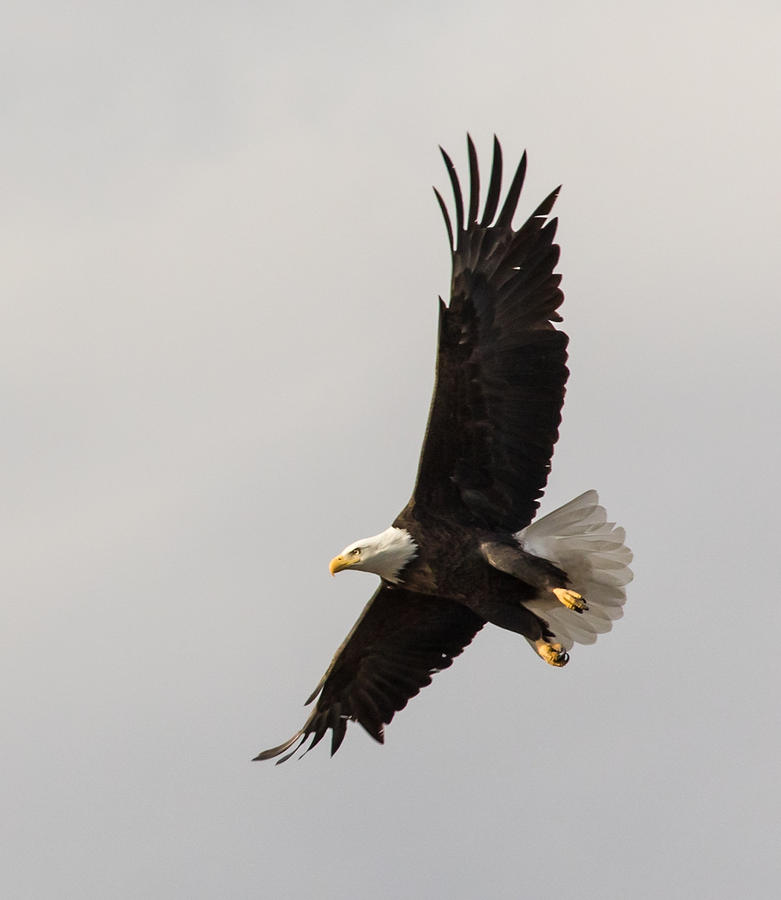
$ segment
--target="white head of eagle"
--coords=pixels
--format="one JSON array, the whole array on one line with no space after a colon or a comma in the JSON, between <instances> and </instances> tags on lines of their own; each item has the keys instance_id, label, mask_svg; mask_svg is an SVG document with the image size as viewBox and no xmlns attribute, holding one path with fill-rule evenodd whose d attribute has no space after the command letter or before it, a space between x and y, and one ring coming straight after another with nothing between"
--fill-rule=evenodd
<instances>
[{"instance_id":1,"label":"white head of eagle","mask_svg":"<svg viewBox=\"0 0 781 900\"><path fill-rule=\"evenodd\" d=\"M351 569L370 572L378 575L386 581L396 584L401 582L399 576L404 567L417 555L417 545L409 533L404 529L391 526L380 534L357 541L349 545L329 563L329 569L332 575L346 569Z\"/></svg>"}]
</instances>

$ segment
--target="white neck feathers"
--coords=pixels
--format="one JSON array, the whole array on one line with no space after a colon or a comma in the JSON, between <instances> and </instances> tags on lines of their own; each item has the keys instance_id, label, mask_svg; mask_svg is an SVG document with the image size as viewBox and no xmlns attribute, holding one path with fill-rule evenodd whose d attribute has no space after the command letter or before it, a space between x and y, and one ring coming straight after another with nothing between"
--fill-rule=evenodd
<instances>
[{"instance_id":1,"label":"white neck feathers","mask_svg":"<svg viewBox=\"0 0 781 900\"><path fill-rule=\"evenodd\" d=\"M363 568L378 575L389 582L397 584L403 580L398 577L405 566L417 556L418 550L417 545L409 533L404 529L391 526L380 534L359 542L364 551Z\"/></svg>"}]
</instances>

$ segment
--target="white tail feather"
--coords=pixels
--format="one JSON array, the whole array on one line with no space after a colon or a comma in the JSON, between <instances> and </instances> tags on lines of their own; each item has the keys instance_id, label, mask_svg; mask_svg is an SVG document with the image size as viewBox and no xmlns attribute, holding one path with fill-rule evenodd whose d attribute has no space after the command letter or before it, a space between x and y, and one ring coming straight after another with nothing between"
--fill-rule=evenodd
<instances>
[{"instance_id":1,"label":"white tail feather","mask_svg":"<svg viewBox=\"0 0 781 900\"><path fill-rule=\"evenodd\" d=\"M545 620L554 634L554 640L568 650L576 643L593 644L598 634L610 631L613 621L622 616L626 595L624 586L632 580L633 574L628 565L632 559L632 552L625 544L625 530L608 521L605 509L600 505L597 491L590 490L523 529L515 536L525 551L549 560L565 571L569 577L572 589L583 595L590 608L580 614L563 606L552 593L525 602L525 606Z\"/></svg>"}]
</instances>

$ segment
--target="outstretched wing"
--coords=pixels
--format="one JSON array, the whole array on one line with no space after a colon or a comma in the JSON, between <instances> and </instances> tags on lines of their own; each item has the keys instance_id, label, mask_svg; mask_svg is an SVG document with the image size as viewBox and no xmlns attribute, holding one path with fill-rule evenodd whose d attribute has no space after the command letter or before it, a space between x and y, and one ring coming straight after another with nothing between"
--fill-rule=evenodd
<instances>
[{"instance_id":1,"label":"outstretched wing","mask_svg":"<svg viewBox=\"0 0 781 900\"><path fill-rule=\"evenodd\" d=\"M344 738L348 720L358 721L378 742L383 742L383 729L419 690L429 684L434 673L450 666L454 657L461 653L484 623L483 619L467 608L453 601L382 584L366 606L307 703L320 696L314 709L302 728L283 744L260 753L255 760L265 760L290 751L277 762L283 762L295 753L311 734L312 740L307 752L331 729L331 754L336 753Z\"/></svg>"},{"instance_id":2,"label":"outstretched wing","mask_svg":"<svg viewBox=\"0 0 781 900\"><path fill-rule=\"evenodd\" d=\"M493 162L482 218L478 220L480 191L477 158L472 139L468 138L470 189L466 213L460 184L450 157L442 150L452 186L455 205L455 231L441 195L435 191L444 216L452 252L452 287L449 307L440 300L440 321L436 384L412 502L416 507L469 524L513 532L531 522L547 479L554 445L557 439L566 380L567 336L551 324L562 320L557 311L563 299L555 269L560 252L553 242L557 219L547 220L559 189L550 194L517 232L511 226L525 176L526 154L522 157L498 216L502 171L501 145L495 138Z\"/></svg>"}]
</instances>

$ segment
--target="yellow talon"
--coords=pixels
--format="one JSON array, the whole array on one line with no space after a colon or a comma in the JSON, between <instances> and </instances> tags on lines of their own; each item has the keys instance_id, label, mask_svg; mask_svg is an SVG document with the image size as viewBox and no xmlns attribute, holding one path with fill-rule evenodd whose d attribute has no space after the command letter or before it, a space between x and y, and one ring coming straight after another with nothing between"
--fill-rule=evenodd
<instances>
[{"instance_id":1,"label":"yellow talon","mask_svg":"<svg viewBox=\"0 0 781 900\"><path fill-rule=\"evenodd\" d=\"M556 597L566 608L581 613L589 608L582 595L572 590L564 588L553 588L552 591Z\"/></svg>"},{"instance_id":2,"label":"yellow talon","mask_svg":"<svg viewBox=\"0 0 781 900\"><path fill-rule=\"evenodd\" d=\"M542 639L534 642L534 647L539 656L547 663L556 667L562 667L566 665L569 660L569 656L560 643L550 643Z\"/></svg>"}]
</instances>

